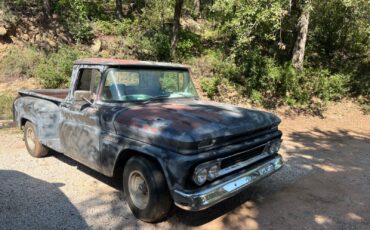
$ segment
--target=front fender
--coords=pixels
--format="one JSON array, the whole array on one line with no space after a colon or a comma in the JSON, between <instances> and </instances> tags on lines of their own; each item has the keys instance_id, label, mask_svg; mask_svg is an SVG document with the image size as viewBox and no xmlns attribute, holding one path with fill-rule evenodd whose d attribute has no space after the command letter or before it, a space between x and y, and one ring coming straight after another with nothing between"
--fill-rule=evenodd
<instances>
[{"instance_id":1,"label":"front fender","mask_svg":"<svg viewBox=\"0 0 370 230\"><path fill-rule=\"evenodd\" d=\"M171 192L175 180L174 176L170 174L168 169L168 165L172 158L174 153L169 152L163 149L126 137L121 136L111 133L106 133L101 136L101 144L102 144L101 148L102 152L101 157L101 165L102 173L108 176L113 177L115 168L121 166L117 164L122 163L122 158L124 163L132 154L134 152L144 156L148 156L156 160L160 165L167 181L170 190Z\"/></svg>"}]
</instances>

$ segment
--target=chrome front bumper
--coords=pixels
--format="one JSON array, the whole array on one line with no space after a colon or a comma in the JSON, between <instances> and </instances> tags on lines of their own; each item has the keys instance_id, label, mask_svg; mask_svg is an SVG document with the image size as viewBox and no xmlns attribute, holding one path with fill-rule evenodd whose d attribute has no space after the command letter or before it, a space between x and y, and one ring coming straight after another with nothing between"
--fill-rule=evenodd
<instances>
[{"instance_id":1,"label":"chrome front bumper","mask_svg":"<svg viewBox=\"0 0 370 230\"><path fill-rule=\"evenodd\" d=\"M215 182L206 187L203 187L196 190L185 190L175 189L173 196L174 201L177 206L183 209L191 211L198 211L212 206L232 196L241 191L250 185L267 176L270 175L278 170L282 167L283 163L281 156L277 154L277 156L264 162L263 162L249 170L236 175L231 175L225 178Z\"/></svg>"}]
</instances>

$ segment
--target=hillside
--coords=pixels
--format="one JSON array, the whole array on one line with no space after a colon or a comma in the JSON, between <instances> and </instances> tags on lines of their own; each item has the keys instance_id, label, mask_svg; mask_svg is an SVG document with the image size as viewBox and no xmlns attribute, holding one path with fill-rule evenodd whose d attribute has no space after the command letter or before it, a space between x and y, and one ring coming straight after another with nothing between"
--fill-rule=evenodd
<instances>
[{"instance_id":1,"label":"hillside","mask_svg":"<svg viewBox=\"0 0 370 230\"><path fill-rule=\"evenodd\" d=\"M0 100L2 117L9 117L10 102L19 88L64 88L68 86L72 63L76 59L83 57L106 57L128 59L180 62L191 66L194 80L202 98L245 106L255 106L264 109L320 115L330 103L345 98L359 102L365 110L369 110L370 66L370 27L369 23L370 7L361 0L355 1L336 0L329 3L298 1L290 1L291 5L281 0L273 0L266 4L258 1L234 0L228 2L220 1L186 1L154 0L147 4L143 1L129 1L119 5L114 1L108 1L104 4L99 1L66 0L62 1L5 1L0 2L0 81L1 91ZM304 22L310 26L300 24L305 17L310 19Z\"/></svg>"}]
</instances>

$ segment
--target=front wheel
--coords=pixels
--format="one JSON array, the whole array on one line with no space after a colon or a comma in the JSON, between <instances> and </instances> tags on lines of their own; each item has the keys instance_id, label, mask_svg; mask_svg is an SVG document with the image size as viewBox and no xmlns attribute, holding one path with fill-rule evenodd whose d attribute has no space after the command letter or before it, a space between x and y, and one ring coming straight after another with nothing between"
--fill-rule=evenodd
<instances>
[{"instance_id":1,"label":"front wheel","mask_svg":"<svg viewBox=\"0 0 370 230\"><path fill-rule=\"evenodd\" d=\"M172 206L172 202L165 178L158 164L142 157L133 157L128 160L125 166L123 174L123 178L124 194L129 206L133 213L137 218L146 222L158 222L167 218Z\"/></svg>"},{"instance_id":2,"label":"front wheel","mask_svg":"<svg viewBox=\"0 0 370 230\"><path fill-rule=\"evenodd\" d=\"M36 129L33 123L27 121L24 127L24 138L26 146L27 149L30 155L34 157L39 158L46 156L48 153L48 148L44 146L40 143L38 138L36 134Z\"/></svg>"}]
</instances>

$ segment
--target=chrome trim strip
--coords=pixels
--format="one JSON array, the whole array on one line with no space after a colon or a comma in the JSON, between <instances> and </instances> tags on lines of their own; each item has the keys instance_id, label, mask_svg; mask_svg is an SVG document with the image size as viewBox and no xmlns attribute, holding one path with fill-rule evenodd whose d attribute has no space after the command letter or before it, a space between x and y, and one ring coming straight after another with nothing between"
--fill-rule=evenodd
<instances>
[{"instance_id":1,"label":"chrome trim strip","mask_svg":"<svg viewBox=\"0 0 370 230\"><path fill-rule=\"evenodd\" d=\"M207 167L211 165L218 164L219 166L222 162L224 160L244 154L250 152L259 148L264 147L260 154L254 157L227 167L219 170L218 174L213 178L216 179L240 169L252 164L258 161L271 155L273 155L267 152L270 145L275 141L281 141L281 139L274 139L265 143L249 149L238 152L230 156L225 157L203 163L199 165L195 168L194 172L199 168Z\"/></svg>"},{"instance_id":2,"label":"chrome trim strip","mask_svg":"<svg viewBox=\"0 0 370 230\"><path fill-rule=\"evenodd\" d=\"M270 142L272 142L277 139L272 139L274 140L271 140L265 143L254 147L250 149L244 150L240 152L238 152L232 155L217 159L218 160L222 161L223 160L234 157L240 155L247 153L259 148L270 144Z\"/></svg>"},{"instance_id":3,"label":"chrome trim strip","mask_svg":"<svg viewBox=\"0 0 370 230\"><path fill-rule=\"evenodd\" d=\"M278 170L283 166L282 156L278 155L272 159L262 163L249 170L238 175L231 175L219 181L216 181L207 187L194 190L183 190L175 189L173 194L173 198L177 206L183 209L191 211L198 211L212 206L232 196L241 191L252 184L265 177L272 174Z\"/></svg>"},{"instance_id":4,"label":"chrome trim strip","mask_svg":"<svg viewBox=\"0 0 370 230\"><path fill-rule=\"evenodd\" d=\"M249 159L245 161L240 162L223 169L219 169L221 170L219 171L216 178L230 173L240 169L256 162L266 157L270 156L271 155L263 150L261 154Z\"/></svg>"}]
</instances>

